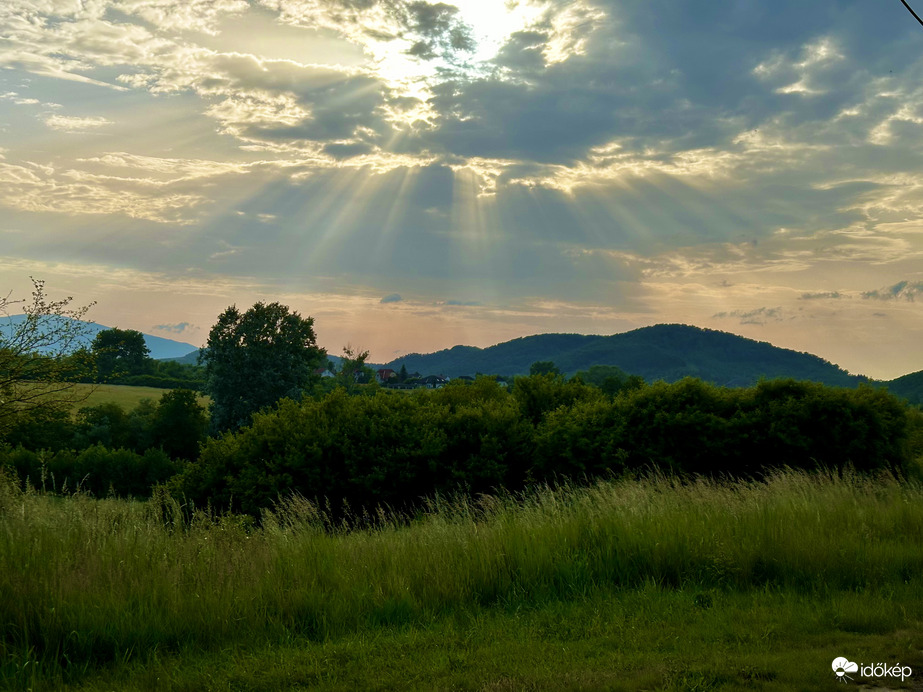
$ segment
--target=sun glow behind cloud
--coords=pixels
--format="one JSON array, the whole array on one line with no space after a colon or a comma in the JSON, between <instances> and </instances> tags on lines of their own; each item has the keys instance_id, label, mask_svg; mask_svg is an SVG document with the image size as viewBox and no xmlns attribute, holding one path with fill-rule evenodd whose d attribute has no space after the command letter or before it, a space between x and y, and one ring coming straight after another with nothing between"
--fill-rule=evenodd
<instances>
[{"instance_id":1,"label":"sun glow behind cloud","mask_svg":"<svg viewBox=\"0 0 923 692\"><path fill-rule=\"evenodd\" d=\"M520 334L544 331L608 331L669 319L728 329L837 358L871 374L866 359L899 363L894 374L917 368L909 346L921 337L920 301L860 299L886 287L919 285L923 240L922 58L918 30L877 4L854 4L832 15L827 4L779 0L770 10L757 3L577 0L423 2L399 0L103 0L67 3L9 0L0 7L0 232L10 271L30 265L74 283L74 267L163 284L213 280L229 303L282 294L335 324L332 341L365 342L375 354L440 347L463 339L482 345ZM151 325L208 324L208 316L184 314L180 306ZM870 337L840 338L851 323L865 325ZM903 353L881 336L889 326L902 339ZM368 326L372 335L336 332L342 325ZM111 301L130 293L99 280Z\"/></svg>"}]
</instances>

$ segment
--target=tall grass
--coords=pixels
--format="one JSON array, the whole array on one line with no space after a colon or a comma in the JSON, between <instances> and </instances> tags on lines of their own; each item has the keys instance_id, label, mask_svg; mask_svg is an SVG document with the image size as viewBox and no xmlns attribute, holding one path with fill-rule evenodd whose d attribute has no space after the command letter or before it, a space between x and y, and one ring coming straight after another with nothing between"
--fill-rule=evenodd
<instances>
[{"instance_id":1,"label":"tall grass","mask_svg":"<svg viewBox=\"0 0 923 692\"><path fill-rule=\"evenodd\" d=\"M0 489L0 684L33 684L40 681L77 679L97 666L177 650L203 650L229 643L278 641L290 636L324 639L367 627L424 623L444 615L488 606L519 607L636 586L740 590L763 588L798 591L885 589L920 579L923 574L923 489L885 477L871 479L846 473L822 475L783 472L762 483L681 482L661 477L638 481L601 482L589 488L547 488L519 497L435 500L411 523L384 518L371 530L330 529L320 509L297 497L282 503L257 526L240 517L198 514L186 520L177 501L162 493L145 503L75 496L57 499L2 479Z\"/></svg>"}]
</instances>

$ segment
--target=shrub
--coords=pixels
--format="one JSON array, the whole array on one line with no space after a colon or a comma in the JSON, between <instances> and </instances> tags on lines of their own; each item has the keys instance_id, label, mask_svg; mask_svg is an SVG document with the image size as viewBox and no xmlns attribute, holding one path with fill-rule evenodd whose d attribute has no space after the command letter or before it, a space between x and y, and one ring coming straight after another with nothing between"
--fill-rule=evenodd
<instances>
[{"instance_id":1,"label":"shrub","mask_svg":"<svg viewBox=\"0 0 923 692\"><path fill-rule=\"evenodd\" d=\"M441 390L405 392L376 391L355 397L340 389L321 399L282 402L276 409L256 414L251 425L236 433L207 441L197 462L190 464L171 487L197 504L255 515L290 492L359 509L384 505L409 510L434 493L484 493L500 487L515 491L532 482L542 483L652 470L690 474L754 478L780 467L803 469L855 467L859 471L906 470L923 446L923 421L908 435L909 410L893 396L874 388L845 389L789 380L763 382L751 389L724 389L693 379L623 389L612 398L595 388L547 374L517 379L512 395L488 378L479 378L473 385L451 384Z\"/></svg>"},{"instance_id":2,"label":"shrub","mask_svg":"<svg viewBox=\"0 0 923 692\"><path fill-rule=\"evenodd\" d=\"M149 497L153 486L165 482L179 471L179 463L171 460L162 450L151 449L141 454L124 449L108 449L100 445L94 445L80 452L65 450L55 452L28 450L22 447L0 447L0 467L14 471L19 479L41 489L52 491L63 491L81 489L102 498L111 494L122 497Z\"/></svg>"},{"instance_id":3,"label":"shrub","mask_svg":"<svg viewBox=\"0 0 923 692\"><path fill-rule=\"evenodd\" d=\"M198 460L171 484L174 490L201 505L209 502L216 507L258 515L261 509L271 506L281 494L296 492L314 499L344 500L349 506L370 508L383 505L407 509L434 492L453 492L462 487L476 493L519 482L511 470L523 469L530 438L515 404L495 382L484 379L472 386L451 385L441 390L391 393L382 391L366 396L349 396L341 389L320 400L284 401L274 410L255 415L252 424L238 432L207 441Z\"/></svg>"}]
</instances>

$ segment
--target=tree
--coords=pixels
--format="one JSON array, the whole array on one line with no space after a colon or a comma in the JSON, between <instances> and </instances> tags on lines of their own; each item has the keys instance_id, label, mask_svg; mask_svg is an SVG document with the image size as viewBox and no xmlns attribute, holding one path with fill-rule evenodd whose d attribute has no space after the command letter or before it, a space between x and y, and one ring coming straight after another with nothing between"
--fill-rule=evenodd
<instances>
[{"instance_id":1,"label":"tree","mask_svg":"<svg viewBox=\"0 0 923 692\"><path fill-rule=\"evenodd\" d=\"M0 313L7 318L0 326L0 436L5 435L19 417L49 414L71 410L74 405L86 398L90 390L77 388L76 384L91 374L93 363L91 354L83 347L88 340L88 327L81 320L94 303L81 308L70 308L72 297L57 301L50 300L45 294L43 281L32 279L33 287L31 304L21 300L10 300L10 294L0 299ZM23 307L23 314L10 316L9 310L20 303Z\"/></svg>"},{"instance_id":2,"label":"tree","mask_svg":"<svg viewBox=\"0 0 923 692\"><path fill-rule=\"evenodd\" d=\"M141 332L134 330L124 330L113 328L99 332L94 339L91 348L96 357L97 367L100 378L109 378L141 374L153 368L153 361L150 357L150 351Z\"/></svg>"},{"instance_id":3,"label":"tree","mask_svg":"<svg viewBox=\"0 0 923 692\"><path fill-rule=\"evenodd\" d=\"M530 375L545 375L549 374L557 376L561 374L560 370L555 365L553 361L535 361L530 368Z\"/></svg>"},{"instance_id":4,"label":"tree","mask_svg":"<svg viewBox=\"0 0 923 692\"><path fill-rule=\"evenodd\" d=\"M155 446L159 446L174 459L196 460L198 454L199 444L205 440L208 426L207 412L198 403L196 393L188 389L175 389L162 395L154 415L152 435Z\"/></svg>"},{"instance_id":5,"label":"tree","mask_svg":"<svg viewBox=\"0 0 923 692\"><path fill-rule=\"evenodd\" d=\"M290 312L288 307L277 303L266 304L259 302L243 314L233 305L223 312L210 332L207 345L199 359L205 366L205 390L212 399L211 413L213 429L219 432L237 428L249 424L252 414L286 397L299 399L314 377L314 370L325 362L326 352L317 346L312 317L303 318L296 312Z\"/></svg>"},{"instance_id":6,"label":"tree","mask_svg":"<svg viewBox=\"0 0 923 692\"><path fill-rule=\"evenodd\" d=\"M358 384L364 384L375 381L375 373L372 368L366 365L366 361L369 355L369 351L363 351L348 344L343 349L340 370L337 376L338 384L343 387L349 392L355 391Z\"/></svg>"},{"instance_id":7,"label":"tree","mask_svg":"<svg viewBox=\"0 0 923 692\"><path fill-rule=\"evenodd\" d=\"M624 390L633 390L644 386L644 380L640 376L627 374L620 367L609 365L594 365L585 371L580 371L574 376L586 384L599 388L609 396L614 396Z\"/></svg>"}]
</instances>

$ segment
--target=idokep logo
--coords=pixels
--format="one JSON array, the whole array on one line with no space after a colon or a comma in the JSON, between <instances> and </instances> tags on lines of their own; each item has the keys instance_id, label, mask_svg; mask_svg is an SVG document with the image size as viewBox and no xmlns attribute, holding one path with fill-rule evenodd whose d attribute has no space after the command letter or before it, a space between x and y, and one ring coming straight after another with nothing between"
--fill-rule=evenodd
<instances>
[{"instance_id":1,"label":"idokep logo","mask_svg":"<svg viewBox=\"0 0 923 692\"><path fill-rule=\"evenodd\" d=\"M854 673L858 671L858 664L849 661L844 657L838 657L832 661L832 667L837 677L839 682L846 682L847 679L853 679L846 673Z\"/></svg>"},{"instance_id":2,"label":"idokep logo","mask_svg":"<svg viewBox=\"0 0 923 692\"><path fill-rule=\"evenodd\" d=\"M903 681L912 675L912 669L908 666L902 666L898 664L891 666L885 663L869 664L858 664L843 657L838 657L832 661L832 668L839 682L845 683L847 679L853 680L847 673L859 673L862 677L871 678L894 677Z\"/></svg>"}]
</instances>

